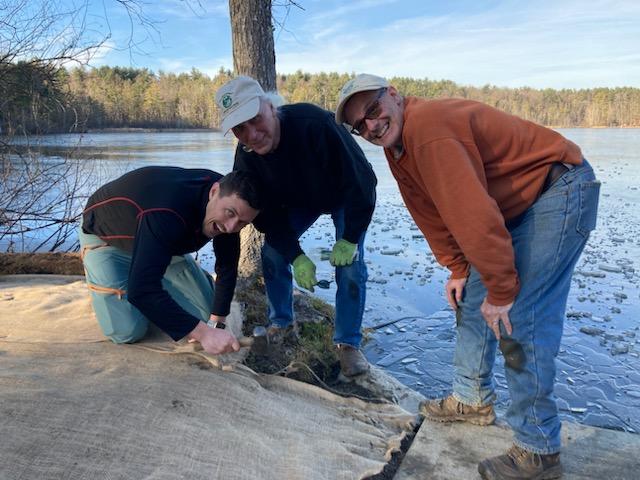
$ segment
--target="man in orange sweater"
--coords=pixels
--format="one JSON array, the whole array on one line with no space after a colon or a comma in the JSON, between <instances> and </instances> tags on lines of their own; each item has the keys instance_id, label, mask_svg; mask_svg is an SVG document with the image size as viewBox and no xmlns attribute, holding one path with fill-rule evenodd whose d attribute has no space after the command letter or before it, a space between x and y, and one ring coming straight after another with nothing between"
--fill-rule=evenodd
<instances>
[{"instance_id":1,"label":"man in orange sweater","mask_svg":"<svg viewBox=\"0 0 640 480\"><path fill-rule=\"evenodd\" d=\"M382 146L407 208L426 238L437 260L452 272L445 288L447 300L456 312L457 334L453 395L421 405L421 414L435 421L465 421L486 426L494 422L494 388L492 372L498 340L504 352L511 405L506 416L514 432L514 444L506 454L484 460L477 466L484 479L556 478L562 475L560 460L560 423L554 398L555 360L560 346L567 299L573 270L591 231L595 228L600 185L578 146L556 132L477 102L459 99L428 100L414 97L404 97L383 78L362 73L345 84L341 91L335 120L375 145Z\"/></svg>"}]
</instances>

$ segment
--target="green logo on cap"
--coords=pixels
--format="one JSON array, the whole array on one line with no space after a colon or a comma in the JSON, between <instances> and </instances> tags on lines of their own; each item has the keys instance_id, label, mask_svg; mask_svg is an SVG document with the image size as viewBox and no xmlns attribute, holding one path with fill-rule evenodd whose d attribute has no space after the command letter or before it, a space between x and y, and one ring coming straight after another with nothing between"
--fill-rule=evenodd
<instances>
[{"instance_id":1,"label":"green logo on cap","mask_svg":"<svg viewBox=\"0 0 640 480\"><path fill-rule=\"evenodd\" d=\"M232 99L231 94L227 93L228 94L224 94L222 98L222 105L225 109L226 108L230 107L232 103Z\"/></svg>"}]
</instances>

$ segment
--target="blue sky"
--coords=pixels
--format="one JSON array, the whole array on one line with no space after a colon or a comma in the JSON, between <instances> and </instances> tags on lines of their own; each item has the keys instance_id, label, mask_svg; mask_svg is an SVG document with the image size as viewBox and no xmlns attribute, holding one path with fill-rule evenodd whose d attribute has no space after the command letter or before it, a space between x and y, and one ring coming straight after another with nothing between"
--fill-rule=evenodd
<instances>
[{"instance_id":1,"label":"blue sky","mask_svg":"<svg viewBox=\"0 0 640 480\"><path fill-rule=\"evenodd\" d=\"M579 88L627 86L640 87L640 0L474 0L361 0L345 1L323 0L296 0L305 10L276 8L273 15L285 26L276 30L276 68L279 73L308 72L373 73L387 77L396 76L451 80L464 85L530 86L537 88ZM91 64L147 67L153 71L188 72L194 67L212 76L222 67L232 69L231 38L227 0L192 0L188 5L182 0L144 0L145 14L156 22L156 31L133 25L133 41L140 43L133 53L126 47L131 36L131 25L124 9L113 0L91 0L89 22L95 30L107 28L103 17L108 17L111 37L94 57Z\"/></svg>"}]
</instances>

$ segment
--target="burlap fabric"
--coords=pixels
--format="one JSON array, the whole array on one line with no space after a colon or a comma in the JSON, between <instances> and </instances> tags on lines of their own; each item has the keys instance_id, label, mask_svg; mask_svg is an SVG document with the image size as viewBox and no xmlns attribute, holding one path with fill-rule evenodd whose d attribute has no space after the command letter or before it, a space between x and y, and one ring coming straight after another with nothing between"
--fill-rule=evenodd
<instances>
[{"instance_id":1,"label":"burlap fabric","mask_svg":"<svg viewBox=\"0 0 640 480\"><path fill-rule=\"evenodd\" d=\"M150 349L179 352L184 346L157 338L137 346L116 345L103 340L91 312L88 295L81 279L47 276L0 277L0 478L5 479L312 479L356 479L379 473L410 426L413 416L393 404L375 404L339 397L312 386L280 377L258 375L241 367L222 370L198 354L161 354Z\"/></svg>"}]
</instances>

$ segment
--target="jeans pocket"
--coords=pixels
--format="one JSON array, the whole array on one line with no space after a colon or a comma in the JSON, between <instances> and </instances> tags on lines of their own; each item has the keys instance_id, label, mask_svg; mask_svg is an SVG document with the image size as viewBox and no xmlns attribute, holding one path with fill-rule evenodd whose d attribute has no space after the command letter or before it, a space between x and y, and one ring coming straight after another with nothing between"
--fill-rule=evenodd
<instances>
[{"instance_id":1,"label":"jeans pocket","mask_svg":"<svg viewBox=\"0 0 640 480\"><path fill-rule=\"evenodd\" d=\"M585 237L587 237L591 231L595 229L599 199L599 194L601 183L598 181L588 181L590 182L585 182L580 185L580 195L579 214L576 227L577 231Z\"/></svg>"}]
</instances>

